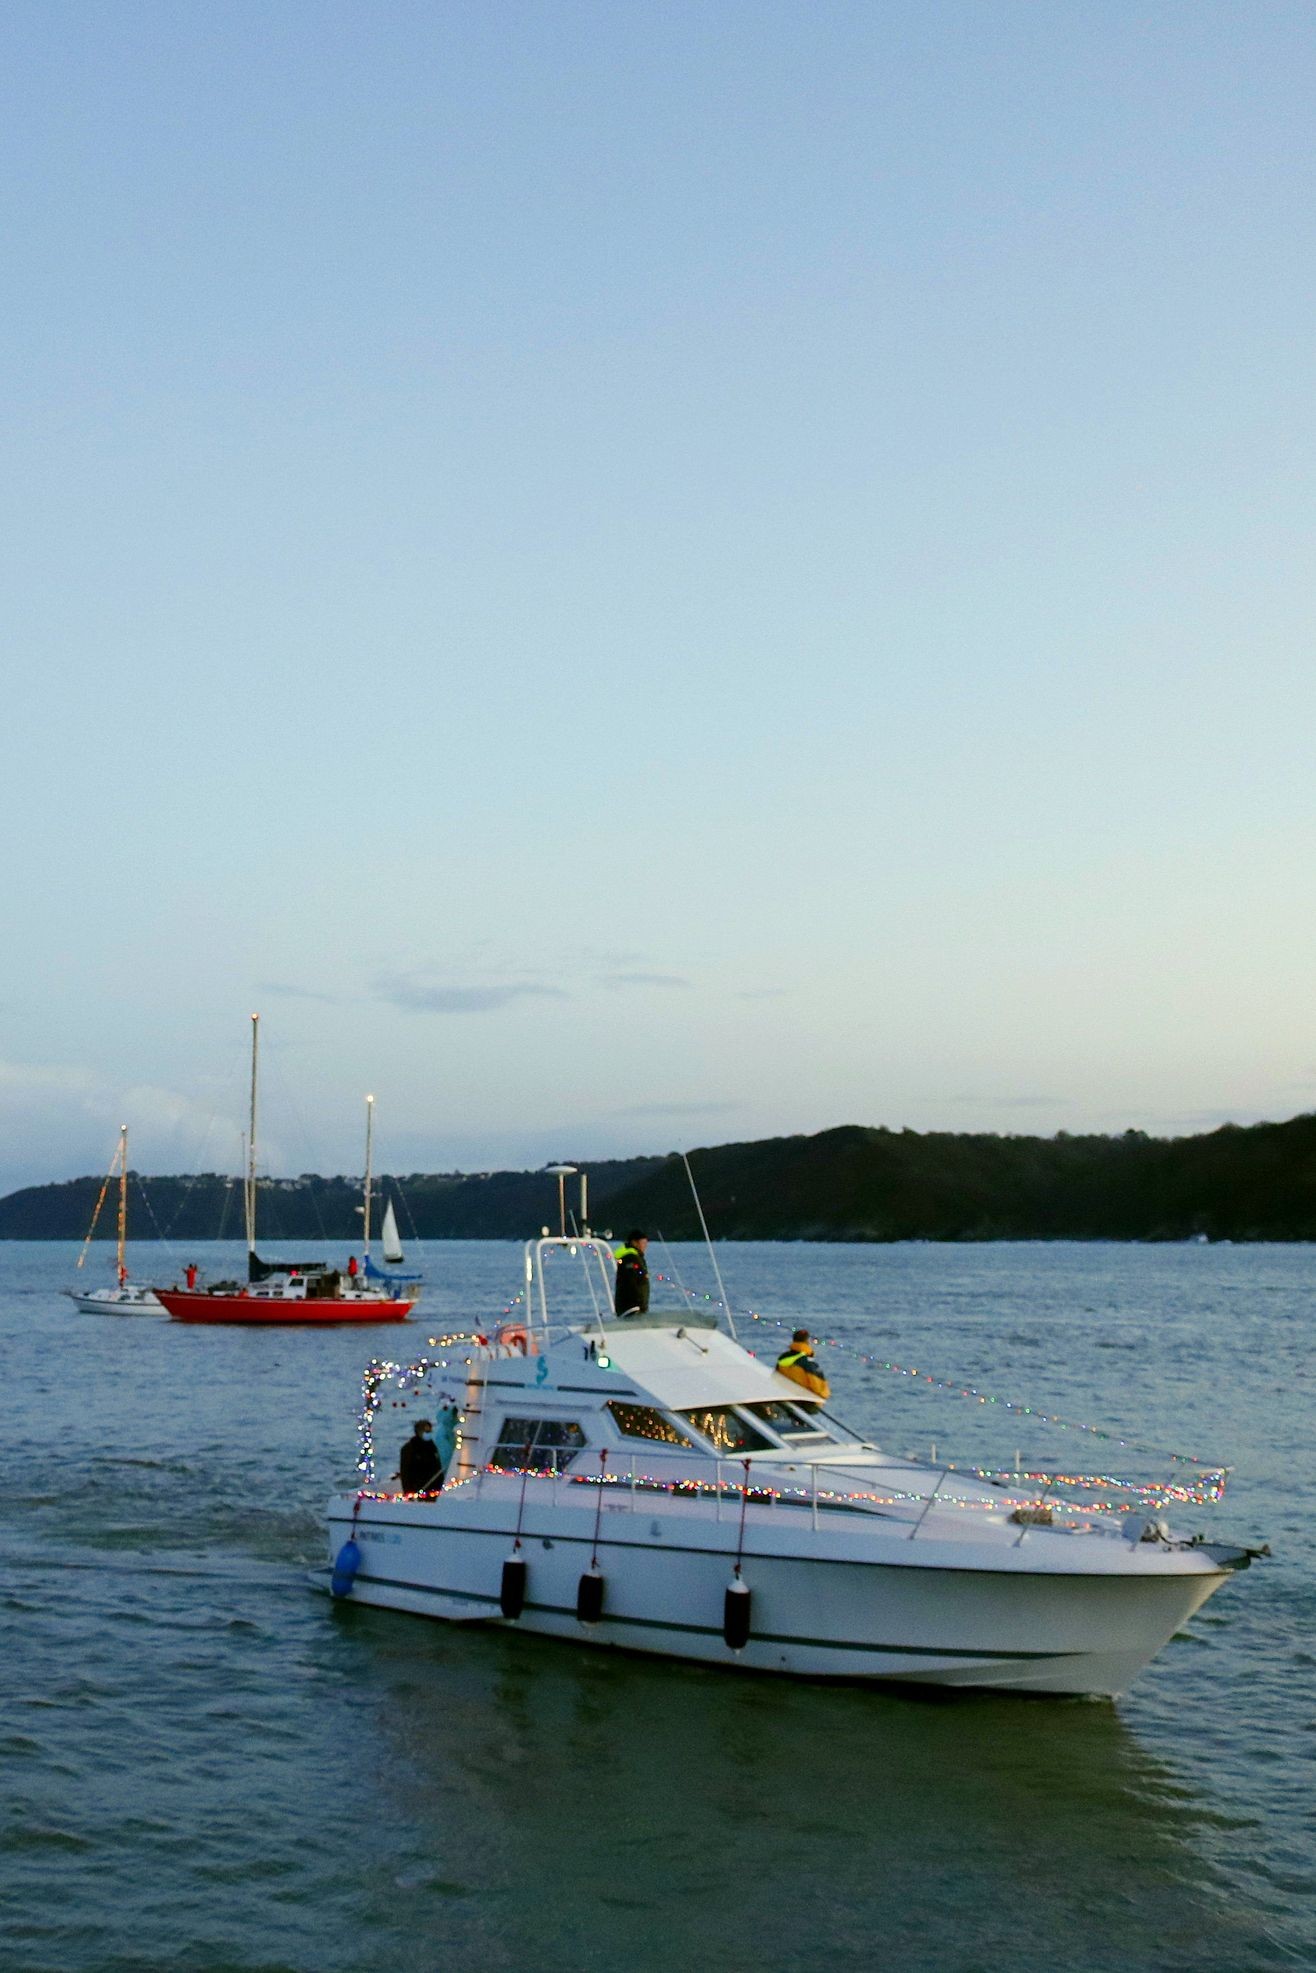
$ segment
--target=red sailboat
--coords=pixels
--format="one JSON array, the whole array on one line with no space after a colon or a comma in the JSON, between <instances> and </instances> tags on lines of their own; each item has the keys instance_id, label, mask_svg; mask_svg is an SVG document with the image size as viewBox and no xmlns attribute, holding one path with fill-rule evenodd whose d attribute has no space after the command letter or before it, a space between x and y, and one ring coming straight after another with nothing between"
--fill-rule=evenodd
<instances>
[{"instance_id":1,"label":"red sailboat","mask_svg":"<svg viewBox=\"0 0 1316 1973\"><path fill-rule=\"evenodd\" d=\"M155 1292L173 1320L193 1324L309 1326L400 1322L406 1319L417 1298L392 1282L381 1288L320 1261L267 1261L256 1251L256 1166L259 1015L253 1015L248 1161L244 1192L248 1261L247 1284L219 1283L207 1288L158 1288ZM373 1111L368 1107L368 1123L365 1237L369 1240L369 1122Z\"/></svg>"}]
</instances>

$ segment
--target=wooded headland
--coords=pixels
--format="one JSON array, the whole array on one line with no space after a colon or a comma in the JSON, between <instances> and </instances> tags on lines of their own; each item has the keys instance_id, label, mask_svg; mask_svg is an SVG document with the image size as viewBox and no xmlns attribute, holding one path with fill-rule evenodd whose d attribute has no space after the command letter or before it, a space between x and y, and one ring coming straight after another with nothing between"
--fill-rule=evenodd
<instances>
[{"instance_id":1,"label":"wooded headland","mask_svg":"<svg viewBox=\"0 0 1316 1973\"><path fill-rule=\"evenodd\" d=\"M843 1126L819 1133L710 1147L691 1154L709 1226L718 1239L850 1241L1040 1239L1316 1240L1316 1114L1279 1123L1233 1126L1183 1138L1154 1138L1134 1129L1119 1135L1002 1136ZM394 1200L404 1238L524 1238L556 1215L556 1182L539 1170L484 1173L414 1174L381 1180L381 1192ZM592 1219L620 1234L635 1225L673 1239L698 1238L698 1225L680 1156L674 1154L588 1163ZM241 1181L218 1174L147 1178L133 1173L130 1198L131 1238L182 1242L242 1235ZM310 1175L261 1181L261 1244L272 1248L283 1239L353 1245L360 1240L360 1179ZM81 1239L103 1182L99 1176L22 1189L0 1200L0 1239ZM106 1200L97 1237L114 1236L113 1199Z\"/></svg>"}]
</instances>

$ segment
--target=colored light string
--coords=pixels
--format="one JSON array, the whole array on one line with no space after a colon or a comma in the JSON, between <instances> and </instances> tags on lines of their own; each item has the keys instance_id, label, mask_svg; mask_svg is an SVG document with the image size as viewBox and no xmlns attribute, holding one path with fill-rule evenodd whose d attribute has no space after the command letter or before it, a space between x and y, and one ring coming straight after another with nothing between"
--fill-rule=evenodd
<instances>
[{"instance_id":1,"label":"colored light string","mask_svg":"<svg viewBox=\"0 0 1316 1973\"><path fill-rule=\"evenodd\" d=\"M1124 1437L1108 1429L1046 1412L1036 1407L1002 1397L881 1358L834 1337L814 1336L810 1339L869 1365L962 1397L1065 1430L1080 1431L1125 1449L1201 1468L1209 1479L1220 1479L1221 1489L1230 1469L1200 1457ZM796 1325L744 1307L734 1313L783 1331ZM686 1301L701 1300L713 1308L724 1309L724 1303L707 1293L698 1294L685 1290ZM676 1287L671 1277L660 1274L654 1278Z\"/></svg>"},{"instance_id":2,"label":"colored light string","mask_svg":"<svg viewBox=\"0 0 1316 1973\"><path fill-rule=\"evenodd\" d=\"M605 1487L617 1492L662 1493L681 1500L740 1501L744 1493L751 1505L819 1506L844 1510L858 1503L873 1507L925 1506L929 1500L928 1492L896 1488L881 1492L863 1488L844 1492L828 1488L773 1486L755 1479L746 1491L737 1485L688 1478L666 1479L651 1475L620 1473L555 1473L543 1467L484 1465L479 1472L444 1489L449 1497L478 1478L547 1481L581 1487ZM1142 1498L1118 1502L1105 1500L1089 1505L1056 1498L1047 1505L1081 1521L1095 1513L1123 1514L1163 1502L1165 1490L1109 1481ZM933 1496L939 1508L954 1511L999 1513L1038 1507L1038 1495L1003 1492L992 1498L972 1499L940 1491ZM1007 1477L1092 1488L1108 1483L1105 1476L1026 1474L997 1475L982 1469L951 1468L946 1472L1001 1485ZM388 1500L401 1498L398 1492L362 1487L361 1498ZM1175 1489L1169 1498L1202 1504L1195 1489Z\"/></svg>"},{"instance_id":3,"label":"colored light string","mask_svg":"<svg viewBox=\"0 0 1316 1973\"><path fill-rule=\"evenodd\" d=\"M997 1486L1023 1478L1050 1486L1066 1486L1079 1490L1120 1492L1131 1497L1128 1503L1104 1502L1107 1511L1126 1512L1134 1504L1214 1504L1224 1497L1230 1469L1191 1455L1129 1439L1107 1429L1051 1413L879 1357L831 1336L812 1339L874 1368L1056 1428L1085 1433L1126 1450L1137 1451L1200 1469L1194 1484L1171 1481L1138 1482L1116 1474L1072 1474L948 1467ZM373 1421L381 1405L380 1386L390 1379L416 1393L435 1369L450 1369L449 1360L424 1357L407 1366L373 1358L364 1371L362 1404L358 1420L357 1470L367 1487L373 1483L375 1454ZM466 1331L430 1338L431 1347L449 1347L466 1340L486 1349L489 1341L483 1332ZM708 1293L697 1294L674 1282L672 1277L657 1272L656 1280L677 1287L688 1304L698 1300L715 1309L725 1309L723 1302ZM792 1326L789 1321L746 1308L736 1311L751 1320L783 1331ZM501 1322L527 1299L522 1289L502 1308ZM703 1483L673 1482L673 1491L696 1489ZM846 1495L857 1500L869 1495ZM899 1495L903 1500L923 1497Z\"/></svg>"}]
</instances>

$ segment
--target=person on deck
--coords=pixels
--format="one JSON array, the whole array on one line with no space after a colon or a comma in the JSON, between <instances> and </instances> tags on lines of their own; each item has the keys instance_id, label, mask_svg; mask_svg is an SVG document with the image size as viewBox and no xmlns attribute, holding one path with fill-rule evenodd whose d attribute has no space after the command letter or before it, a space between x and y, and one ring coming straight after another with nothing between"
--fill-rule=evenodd
<instances>
[{"instance_id":1,"label":"person on deck","mask_svg":"<svg viewBox=\"0 0 1316 1973\"><path fill-rule=\"evenodd\" d=\"M647 1237L641 1230L632 1230L622 1245L615 1250L616 1276L614 1311L618 1316L642 1314L648 1312L650 1287L645 1251L647 1247Z\"/></svg>"},{"instance_id":2,"label":"person on deck","mask_svg":"<svg viewBox=\"0 0 1316 1973\"><path fill-rule=\"evenodd\" d=\"M399 1476L402 1491L407 1494L438 1492L442 1483L443 1465L432 1436L433 1422L423 1418L416 1421L411 1438L406 1441L401 1449L399 1464Z\"/></svg>"},{"instance_id":3,"label":"person on deck","mask_svg":"<svg viewBox=\"0 0 1316 1973\"><path fill-rule=\"evenodd\" d=\"M812 1339L806 1327L795 1331L789 1348L780 1355L775 1365L778 1372L825 1400L831 1395L829 1383L812 1351Z\"/></svg>"},{"instance_id":4,"label":"person on deck","mask_svg":"<svg viewBox=\"0 0 1316 1973\"><path fill-rule=\"evenodd\" d=\"M356 1255L352 1254L348 1257L347 1272L349 1280L349 1286L354 1287L358 1285L358 1263Z\"/></svg>"},{"instance_id":5,"label":"person on deck","mask_svg":"<svg viewBox=\"0 0 1316 1973\"><path fill-rule=\"evenodd\" d=\"M198 1274L198 1269L196 1263L189 1263L186 1268L185 1275L186 1287L189 1292L195 1291Z\"/></svg>"}]
</instances>

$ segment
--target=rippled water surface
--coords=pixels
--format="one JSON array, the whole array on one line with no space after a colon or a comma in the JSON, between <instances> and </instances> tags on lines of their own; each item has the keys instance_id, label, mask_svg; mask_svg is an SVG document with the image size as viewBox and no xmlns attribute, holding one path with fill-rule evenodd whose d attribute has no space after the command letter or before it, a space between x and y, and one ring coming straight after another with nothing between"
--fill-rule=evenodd
<instances>
[{"instance_id":1,"label":"rippled water surface","mask_svg":"<svg viewBox=\"0 0 1316 1973\"><path fill-rule=\"evenodd\" d=\"M7 1969L298 1969L516 1967L892 1968L892 1973L1221 1972L1316 1964L1313 1749L1316 1744L1316 1570L1312 1555L1311 1283L1316 1256L1309 1248L1057 1246L727 1247L721 1255L732 1303L814 1326L857 1349L1235 1465L1226 1501L1185 1521L1274 1549L1274 1556L1228 1584L1118 1705L963 1696L942 1700L735 1675L328 1603L305 1587L327 1492L350 1475L360 1368L377 1343L367 1332L247 1333L78 1314L57 1291L72 1278L73 1247L9 1245L0 1290L5 1396L0 1751L0 1965ZM1109 1446L931 1390L837 1349L830 1362L839 1414L899 1449L936 1442L943 1457L1112 1461ZM495 1319L515 1286L519 1253L503 1243L454 1243L431 1250L425 1318L386 1335L388 1350L416 1354L442 1326ZM699 1254L677 1252L687 1282L709 1285ZM749 1345L771 1351L777 1332L747 1323Z\"/></svg>"}]
</instances>

